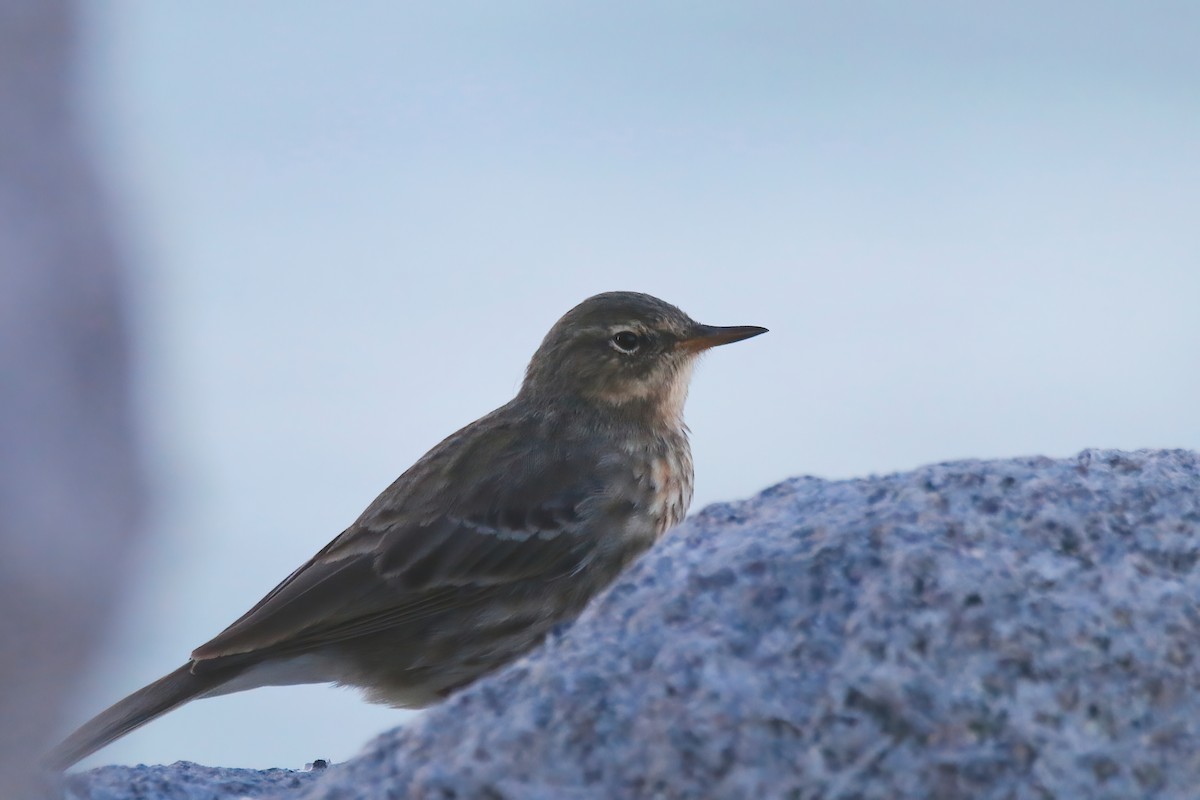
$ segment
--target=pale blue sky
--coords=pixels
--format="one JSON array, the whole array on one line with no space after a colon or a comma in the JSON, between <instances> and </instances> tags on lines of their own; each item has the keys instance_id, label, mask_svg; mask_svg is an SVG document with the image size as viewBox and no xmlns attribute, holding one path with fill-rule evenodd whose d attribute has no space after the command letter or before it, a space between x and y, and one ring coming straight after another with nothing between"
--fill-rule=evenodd
<instances>
[{"instance_id":1,"label":"pale blue sky","mask_svg":"<svg viewBox=\"0 0 1200 800\"><path fill-rule=\"evenodd\" d=\"M144 405L156 496L152 529L116 644L80 697L81 717L173 668L335 534L432 443L512 396L530 353L554 319L585 296L612 288L651 291L710 324L765 324L770 335L713 353L698 370L688 410L697 465L697 505L744 496L793 474L851 477L955 458L1071 454L1085 447L1200 447L1200 321L1200 6L1194 3L908 3L165 3L103 0L88 4L84 94L135 263ZM370 736L406 718L342 690L307 686L198 702L132 735L87 763L184 760L262 767L350 757Z\"/></svg>"}]
</instances>

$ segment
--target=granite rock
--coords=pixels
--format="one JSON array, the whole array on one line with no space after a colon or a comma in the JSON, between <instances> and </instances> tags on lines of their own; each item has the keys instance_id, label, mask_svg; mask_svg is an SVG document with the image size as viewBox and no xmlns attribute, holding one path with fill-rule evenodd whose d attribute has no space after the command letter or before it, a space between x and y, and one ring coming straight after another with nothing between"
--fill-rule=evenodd
<instances>
[{"instance_id":1,"label":"granite rock","mask_svg":"<svg viewBox=\"0 0 1200 800\"><path fill-rule=\"evenodd\" d=\"M1071 459L1026 458L941 464L889 476L835 482L796 477L745 501L707 507L666 538L571 627L557 633L538 651L369 745L363 755L297 791L308 800L467 798L991 798L1185 798L1200 785L1200 584L1200 454L1184 451L1090 451Z\"/></svg>"},{"instance_id":2,"label":"granite rock","mask_svg":"<svg viewBox=\"0 0 1200 800\"><path fill-rule=\"evenodd\" d=\"M304 772L279 769L257 770L210 767L182 761L166 766L141 766L133 767L111 766L95 769L81 775L69 776L65 781L64 790L65 800L248 800L288 794L310 783L320 772Z\"/></svg>"}]
</instances>

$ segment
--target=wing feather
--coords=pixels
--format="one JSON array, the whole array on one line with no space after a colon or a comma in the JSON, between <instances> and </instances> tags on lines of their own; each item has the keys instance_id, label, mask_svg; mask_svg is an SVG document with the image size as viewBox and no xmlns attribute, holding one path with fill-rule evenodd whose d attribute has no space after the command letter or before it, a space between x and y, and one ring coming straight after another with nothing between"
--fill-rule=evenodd
<instances>
[{"instance_id":1,"label":"wing feather","mask_svg":"<svg viewBox=\"0 0 1200 800\"><path fill-rule=\"evenodd\" d=\"M604 490L612 483L603 459L584 448L559 449L559 458L536 461L518 459L522 437L515 426L499 437L506 446L497 450L496 436L489 437L485 454L466 428L430 453L376 500L359 520L273 590L240 619L192 654L198 661L302 651L419 622L464 605L477 603L489 592L516 582L540 579L550 581L573 574L587 563L597 545L597 528L628 511L629 503ZM488 469L476 459L482 454L495 467Z\"/></svg>"}]
</instances>

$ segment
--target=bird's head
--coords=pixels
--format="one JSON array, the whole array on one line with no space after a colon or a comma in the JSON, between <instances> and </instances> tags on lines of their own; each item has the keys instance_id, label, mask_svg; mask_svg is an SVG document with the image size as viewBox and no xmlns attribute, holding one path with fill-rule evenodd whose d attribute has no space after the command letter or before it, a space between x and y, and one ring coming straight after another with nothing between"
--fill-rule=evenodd
<instances>
[{"instance_id":1,"label":"bird's head","mask_svg":"<svg viewBox=\"0 0 1200 800\"><path fill-rule=\"evenodd\" d=\"M680 424L693 363L701 352L718 345L739 341L766 332L765 328L754 326L716 327L697 323L677 307L647 294L631 292L610 292L593 296L569 311L552 327L531 360L522 389L525 396L551 402L558 398L572 398L602 407L623 408L632 413L646 412L670 424Z\"/></svg>"}]
</instances>

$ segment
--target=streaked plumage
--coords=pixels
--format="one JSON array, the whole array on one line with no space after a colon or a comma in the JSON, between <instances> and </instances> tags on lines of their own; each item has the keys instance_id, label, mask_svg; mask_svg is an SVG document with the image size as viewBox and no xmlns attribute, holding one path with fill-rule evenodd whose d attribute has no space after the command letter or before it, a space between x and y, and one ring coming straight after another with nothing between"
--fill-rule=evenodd
<instances>
[{"instance_id":1,"label":"streaked plumage","mask_svg":"<svg viewBox=\"0 0 1200 800\"><path fill-rule=\"evenodd\" d=\"M522 388L511 402L446 438L397 479L347 529L218 636L195 650L184 666L108 709L71 736L51 756L62 768L188 700L269 685L327 682L363 688L370 700L409 708L428 705L529 650L557 623L576 617L589 600L685 515L692 496L692 464L682 412L694 356L705 348L763 333L761 327L714 328L697 324L675 307L645 294L614 292L591 297L569 312L552 328L530 362Z\"/></svg>"}]
</instances>

